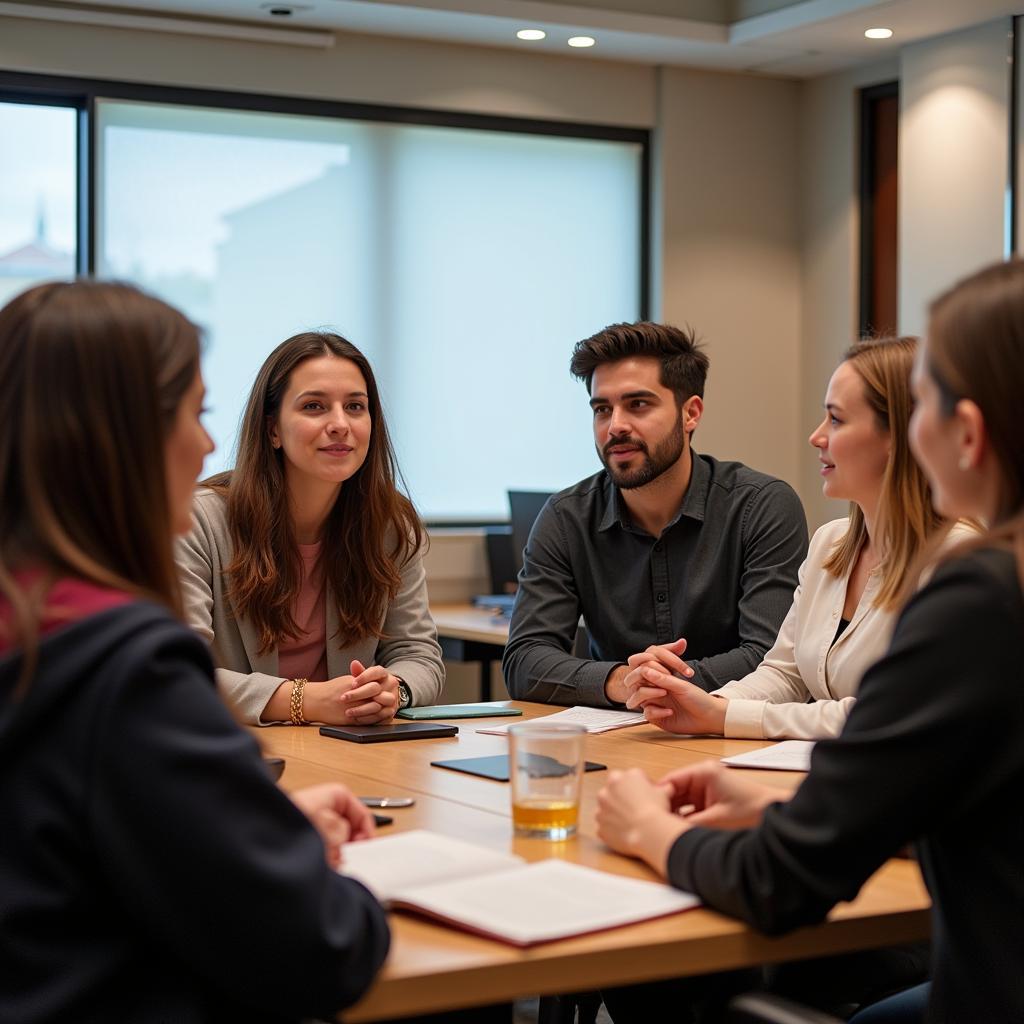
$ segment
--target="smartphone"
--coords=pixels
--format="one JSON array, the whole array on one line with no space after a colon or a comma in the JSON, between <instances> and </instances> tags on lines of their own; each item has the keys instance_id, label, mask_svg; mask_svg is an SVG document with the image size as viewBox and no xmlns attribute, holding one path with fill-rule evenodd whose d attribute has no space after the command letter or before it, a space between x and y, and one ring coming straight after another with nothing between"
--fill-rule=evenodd
<instances>
[{"instance_id":1,"label":"smartphone","mask_svg":"<svg viewBox=\"0 0 1024 1024\"><path fill-rule=\"evenodd\" d=\"M386 725L321 726L319 731L321 735L357 743L369 743L455 736L458 732L458 727L431 723L417 723L411 722Z\"/></svg>"},{"instance_id":2,"label":"smartphone","mask_svg":"<svg viewBox=\"0 0 1024 1024\"><path fill-rule=\"evenodd\" d=\"M358 799L367 807L372 808L401 808L413 806L415 802L414 798L408 797L391 797L365 796Z\"/></svg>"},{"instance_id":3,"label":"smartphone","mask_svg":"<svg viewBox=\"0 0 1024 1024\"><path fill-rule=\"evenodd\" d=\"M379 814L374 814L373 816L376 826L379 827L392 824L394 819L390 816Z\"/></svg>"}]
</instances>

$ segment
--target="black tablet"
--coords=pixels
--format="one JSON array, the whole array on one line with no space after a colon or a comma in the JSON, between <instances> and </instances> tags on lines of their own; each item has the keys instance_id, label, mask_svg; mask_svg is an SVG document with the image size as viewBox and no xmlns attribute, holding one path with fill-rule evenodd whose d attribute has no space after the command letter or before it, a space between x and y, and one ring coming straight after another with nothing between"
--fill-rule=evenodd
<instances>
[{"instance_id":1,"label":"black tablet","mask_svg":"<svg viewBox=\"0 0 1024 1024\"><path fill-rule=\"evenodd\" d=\"M458 734L458 726L412 722L383 725L321 726L320 735L358 743L370 743L443 737L449 737Z\"/></svg>"},{"instance_id":2,"label":"black tablet","mask_svg":"<svg viewBox=\"0 0 1024 1024\"><path fill-rule=\"evenodd\" d=\"M434 766L500 781L510 781L508 754L490 756L431 762ZM530 769L537 774L552 776L566 773L566 767L552 758L534 755L535 765ZM587 761L584 771L596 771L606 769L607 765Z\"/></svg>"}]
</instances>

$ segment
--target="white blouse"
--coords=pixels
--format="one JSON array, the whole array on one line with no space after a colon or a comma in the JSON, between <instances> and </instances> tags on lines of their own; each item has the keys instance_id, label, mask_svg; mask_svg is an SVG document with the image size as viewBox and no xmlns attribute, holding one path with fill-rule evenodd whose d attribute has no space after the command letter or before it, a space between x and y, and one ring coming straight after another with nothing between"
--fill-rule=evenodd
<instances>
[{"instance_id":1,"label":"white blouse","mask_svg":"<svg viewBox=\"0 0 1024 1024\"><path fill-rule=\"evenodd\" d=\"M876 607L873 602L881 581L880 573L872 572L846 630L835 640L846 598L849 576L837 578L822 567L837 541L841 539L850 525L846 518L826 523L813 536L805 563L801 566L793 603L772 649L753 672L718 689L714 695L728 698L724 734L729 737L816 739L839 735L852 706L863 674L887 649L897 613ZM946 542L950 544L970 534L969 528L957 523Z\"/></svg>"}]
</instances>

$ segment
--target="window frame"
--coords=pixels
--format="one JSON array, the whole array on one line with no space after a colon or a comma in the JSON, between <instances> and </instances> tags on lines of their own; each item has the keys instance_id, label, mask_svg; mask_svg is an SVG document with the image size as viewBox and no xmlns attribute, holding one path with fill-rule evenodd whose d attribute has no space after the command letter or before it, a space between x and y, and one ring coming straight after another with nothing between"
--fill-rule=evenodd
<instances>
[{"instance_id":1,"label":"window frame","mask_svg":"<svg viewBox=\"0 0 1024 1024\"><path fill-rule=\"evenodd\" d=\"M0 102L30 106L64 107L76 111L76 196L75 229L76 274L89 276L92 272L92 213L89 171L90 167L90 121L87 97L77 89L69 86L68 81L48 76L24 75L0 71Z\"/></svg>"},{"instance_id":2,"label":"window frame","mask_svg":"<svg viewBox=\"0 0 1024 1024\"><path fill-rule=\"evenodd\" d=\"M309 97L158 85L136 82L0 71L0 101L74 107L77 111L77 270L82 277L96 275L96 211L97 103L101 100L133 101L228 110L446 128L457 128L531 135L632 143L640 146L639 272L636 284L640 319L649 319L651 307L651 264L652 142L650 129L601 124L461 112L438 109L343 101ZM428 526L484 527L505 521L469 517L457 520L448 517L426 520Z\"/></svg>"}]
</instances>

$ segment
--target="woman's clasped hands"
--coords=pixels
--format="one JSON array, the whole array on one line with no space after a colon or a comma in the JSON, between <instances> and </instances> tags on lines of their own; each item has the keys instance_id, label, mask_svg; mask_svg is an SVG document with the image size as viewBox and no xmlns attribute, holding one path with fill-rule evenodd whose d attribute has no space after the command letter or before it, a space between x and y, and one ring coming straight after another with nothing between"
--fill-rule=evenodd
<instances>
[{"instance_id":1,"label":"woman's clasped hands","mask_svg":"<svg viewBox=\"0 0 1024 1024\"><path fill-rule=\"evenodd\" d=\"M686 640L681 638L670 644L649 646L645 651L628 657L629 671L624 682L629 694L625 705L632 710L642 710L647 721L669 732L684 734L723 734L727 699L712 696L690 681L694 671L680 657L686 649Z\"/></svg>"},{"instance_id":2,"label":"woman's clasped hands","mask_svg":"<svg viewBox=\"0 0 1024 1024\"><path fill-rule=\"evenodd\" d=\"M352 660L350 673L322 683L307 683L305 694L305 718L309 721L333 724L350 724L359 725L386 724L393 719L399 707L398 678L381 665L364 666L360 661Z\"/></svg>"}]
</instances>

